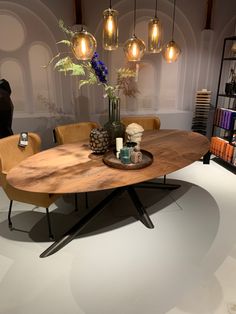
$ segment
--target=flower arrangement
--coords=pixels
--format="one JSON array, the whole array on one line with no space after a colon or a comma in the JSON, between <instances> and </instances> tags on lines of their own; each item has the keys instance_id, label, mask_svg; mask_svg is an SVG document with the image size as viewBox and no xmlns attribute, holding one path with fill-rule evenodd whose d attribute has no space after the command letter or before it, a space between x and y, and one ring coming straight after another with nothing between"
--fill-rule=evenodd
<instances>
[{"instance_id":1,"label":"flower arrangement","mask_svg":"<svg viewBox=\"0 0 236 314\"><path fill-rule=\"evenodd\" d=\"M138 91L135 81L136 76L136 72L131 66L123 68L117 69L117 80L114 86L108 83L108 70L104 63L100 60L97 52L96 51L90 61L85 61L77 62L75 57L73 55L72 43L72 39L75 34L76 33L72 31L65 27L63 21L59 21L59 26L62 30L69 38L65 40L58 42L58 44L63 44L70 48L70 53L72 56L67 55L66 57L61 58L61 52L54 57L53 57L47 66L55 61L54 68L60 72L64 72L65 76L67 74L80 77L79 88L85 85L93 85L95 84L104 86L104 97L108 97L110 99L115 99L119 97L121 91L127 96L135 97Z\"/></svg>"}]
</instances>

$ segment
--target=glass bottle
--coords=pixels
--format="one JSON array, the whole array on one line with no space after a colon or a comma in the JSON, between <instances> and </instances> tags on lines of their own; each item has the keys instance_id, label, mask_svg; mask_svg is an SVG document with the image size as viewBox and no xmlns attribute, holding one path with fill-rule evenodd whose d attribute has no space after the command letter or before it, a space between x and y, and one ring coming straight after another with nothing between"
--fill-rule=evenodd
<instances>
[{"instance_id":1,"label":"glass bottle","mask_svg":"<svg viewBox=\"0 0 236 314\"><path fill-rule=\"evenodd\" d=\"M108 131L109 136L110 144L111 147L115 146L116 142L116 138L119 137L125 138L125 126L120 120L120 98L116 97L114 98L109 98L109 118L108 122L104 124L104 128Z\"/></svg>"}]
</instances>

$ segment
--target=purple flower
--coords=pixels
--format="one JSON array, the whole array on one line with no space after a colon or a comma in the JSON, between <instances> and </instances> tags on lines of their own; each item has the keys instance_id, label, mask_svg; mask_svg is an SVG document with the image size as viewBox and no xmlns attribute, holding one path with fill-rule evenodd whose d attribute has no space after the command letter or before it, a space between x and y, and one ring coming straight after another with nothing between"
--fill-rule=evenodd
<instances>
[{"instance_id":1,"label":"purple flower","mask_svg":"<svg viewBox=\"0 0 236 314\"><path fill-rule=\"evenodd\" d=\"M98 55L99 56L97 52L95 52L91 60L91 65L96 75L101 83L107 83L107 80L108 70L104 63L102 61L98 59Z\"/></svg>"}]
</instances>

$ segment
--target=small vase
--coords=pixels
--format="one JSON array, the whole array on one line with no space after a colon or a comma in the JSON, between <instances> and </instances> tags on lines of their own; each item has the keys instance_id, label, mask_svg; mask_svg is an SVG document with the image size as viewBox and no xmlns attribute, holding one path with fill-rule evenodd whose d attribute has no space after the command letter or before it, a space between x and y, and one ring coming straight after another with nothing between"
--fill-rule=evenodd
<instances>
[{"instance_id":1,"label":"small vase","mask_svg":"<svg viewBox=\"0 0 236 314\"><path fill-rule=\"evenodd\" d=\"M125 140L125 126L120 120L120 98L109 98L109 120L108 122L104 124L104 129L108 131L110 144L111 147L115 146L117 137L121 137Z\"/></svg>"},{"instance_id":2,"label":"small vase","mask_svg":"<svg viewBox=\"0 0 236 314\"><path fill-rule=\"evenodd\" d=\"M90 133L90 147L93 152L97 154L101 154L105 153L108 149L109 145L109 136L107 130L106 130L102 128L93 128Z\"/></svg>"}]
</instances>

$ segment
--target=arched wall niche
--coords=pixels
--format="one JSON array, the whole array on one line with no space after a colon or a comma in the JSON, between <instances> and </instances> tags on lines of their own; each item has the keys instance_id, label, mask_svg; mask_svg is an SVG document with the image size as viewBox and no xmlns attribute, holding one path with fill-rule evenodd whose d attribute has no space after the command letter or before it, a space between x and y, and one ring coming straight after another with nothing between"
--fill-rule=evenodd
<instances>
[{"instance_id":1,"label":"arched wall niche","mask_svg":"<svg viewBox=\"0 0 236 314\"><path fill-rule=\"evenodd\" d=\"M14 58L5 58L1 60L0 67L0 76L4 78L6 77L7 79L11 84L10 84L12 92L11 97L12 100L15 108L14 109L21 113L24 113L26 109L25 99L26 99L24 84L25 80L24 72L19 60L18 60Z\"/></svg>"},{"instance_id":2,"label":"arched wall niche","mask_svg":"<svg viewBox=\"0 0 236 314\"><path fill-rule=\"evenodd\" d=\"M24 23L20 18L20 17L13 12L8 10L1 9L0 14L0 50L7 52L15 51L20 48L24 44L27 34L27 30ZM11 25L11 27L8 26Z\"/></svg>"},{"instance_id":3,"label":"arched wall niche","mask_svg":"<svg viewBox=\"0 0 236 314\"><path fill-rule=\"evenodd\" d=\"M28 55L29 56L30 74L33 82L33 88L32 92L33 96L33 102L35 109L38 113L41 112L47 112L55 108L56 102L56 93L54 74L51 68L45 69L41 66L47 64L49 59L50 61L53 56L50 47L43 42L34 42L30 44ZM39 67L40 63L41 67Z\"/></svg>"}]
</instances>

